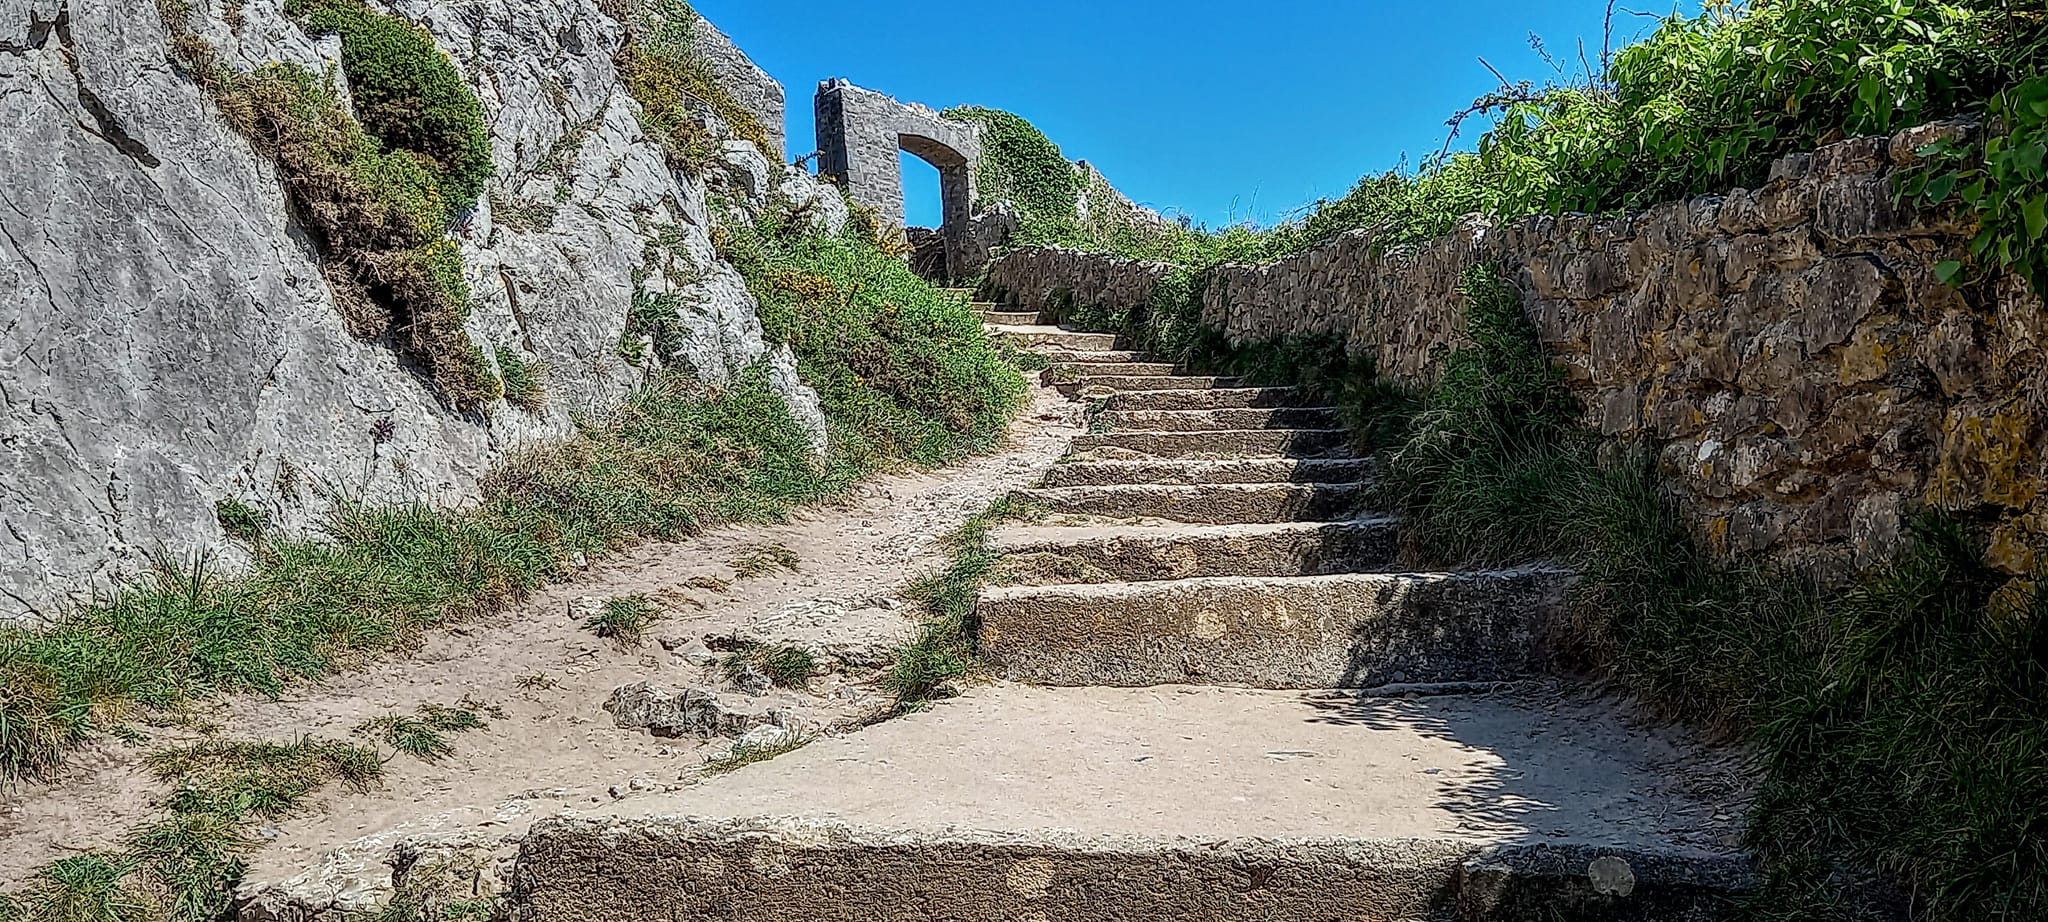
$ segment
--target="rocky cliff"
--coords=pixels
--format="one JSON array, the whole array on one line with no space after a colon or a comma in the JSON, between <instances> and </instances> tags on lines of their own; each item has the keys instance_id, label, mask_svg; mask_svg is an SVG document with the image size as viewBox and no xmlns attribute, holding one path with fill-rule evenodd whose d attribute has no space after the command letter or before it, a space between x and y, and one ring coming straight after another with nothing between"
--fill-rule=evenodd
<instances>
[{"instance_id":1,"label":"rocky cliff","mask_svg":"<svg viewBox=\"0 0 2048 922\"><path fill-rule=\"evenodd\" d=\"M509 363L540 371L546 403L520 410L498 400L480 411L455 411L439 400L421 369L388 341L352 337L322 270L324 255L281 184L277 168L225 120L208 93L175 61L169 22L207 42L226 66L245 73L278 61L347 83L339 42L313 38L272 0L0 0L0 250L0 622L51 615L65 598L104 589L162 553L182 558L226 548L217 505L231 499L285 528L311 528L337 500L463 502L493 462L524 445L568 432L576 415L603 411L632 390L655 364L622 341L635 300L668 311L687 333L673 358L711 381L764 361L799 414L823 437L815 399L797 380L788 353L764 343L752 296L711 246L714 189L762 200L777 184L829 224L845 218L837 195L736 141L702 178L678 173L646 133L614 60L628 37L621 4L596 0L400 0L378 8L423 26L482 103L495 177L452 229L472 301L464 330L494 367Z\"/></svg>"}]
</instances>

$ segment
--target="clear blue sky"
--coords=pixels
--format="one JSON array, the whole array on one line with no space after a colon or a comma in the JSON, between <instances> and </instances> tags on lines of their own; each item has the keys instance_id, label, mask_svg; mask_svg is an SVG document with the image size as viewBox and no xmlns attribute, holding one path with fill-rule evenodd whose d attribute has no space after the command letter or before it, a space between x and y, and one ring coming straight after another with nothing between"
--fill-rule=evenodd
<instances>
[{"instance_id":1,"label":"clear blue sky","mask_svg":"<svg viewBox=\"0 0 2048 922\"><path fill-rule=\"evenodd\" d=\"M1273 0L1252 4L1189 0L1065 0L963 4L875 0L804 4L760 0L696 0L695 6L788 88L790 149L799 154L815 148L811 102L817 82L834 76L934 107L975 104L1014 111L1035 123L1073 159L1088 159L1130 197L1163 211L1185 213L1212 227L1247 219L1269 224L1316 197L1341 195L1359 176L1417 160L1443 145L1447 118L1499 83L1477 60L1482 56L1513 79L1542 80L1552 73L1528 44L1532 31L1575 69L1581 37L1597 67L1606 0L1426 0L1415 2ZM936 174L917 163L906 175L911 224L937 223ZM1616 13L1617 42L1640 32L1655 20ZM1637 0L1632 8L1669 15L1676 0ZM1697 0L1678 0L1690 15Z\"/></svg>"}]
</instances>

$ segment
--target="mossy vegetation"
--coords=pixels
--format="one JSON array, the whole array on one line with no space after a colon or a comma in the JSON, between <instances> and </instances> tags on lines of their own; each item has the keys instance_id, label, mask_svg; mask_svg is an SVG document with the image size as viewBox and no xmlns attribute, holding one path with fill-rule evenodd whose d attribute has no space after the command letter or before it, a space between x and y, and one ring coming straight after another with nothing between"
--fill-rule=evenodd
<instances>
[{"instance_id":1,"label":"mossy vegetation","mask_svg":"<svg viewBox=\"0 0 2048 922\"><path fill-rule=\"evenodd\" d=\"M271 65L248 74L229 69L186 22L187 11L173 4L163 7L178 64L208 91L225 120L275 163L300 215L321 245L327 277L352 334L365 338L389 337L402 353L419 363L442 399L456 409L477 410L503 394L488 358L465 331L471 300L457 245L445 235L451 218L471 207L491 169L479 103L419 26L371 11L354 0L302 0L291 7L310 30L339 32L362 111L392 134L375 133L347 113L330 79L291 65Z\"/></svg>"}]
</instances>

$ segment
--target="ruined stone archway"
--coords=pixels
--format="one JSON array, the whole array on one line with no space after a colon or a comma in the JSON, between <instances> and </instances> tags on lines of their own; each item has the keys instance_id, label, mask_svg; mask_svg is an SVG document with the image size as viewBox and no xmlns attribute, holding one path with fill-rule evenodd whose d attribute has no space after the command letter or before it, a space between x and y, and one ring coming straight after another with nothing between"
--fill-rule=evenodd
<instances>
[{"instance_id":1,"label":"ruined stone archway","mask_svg":"<svg viewBox=\"0 0 2048 922\"><path fill-rule=\"evenodd\" d=\"M942 233L949 263L957 275L965 266L965 256L973 249L971 228L975 186L975 166L981 154L978 125L945 119L927 106L902 103L882 93L855 86L841 79L821 83L816 99L816 118L821 174L842 183L855 203L873 210L884 227L902 228L906 222L899 151L906 151L930 163L939 171L942 201Z\"/></svg>"}]
</instances>

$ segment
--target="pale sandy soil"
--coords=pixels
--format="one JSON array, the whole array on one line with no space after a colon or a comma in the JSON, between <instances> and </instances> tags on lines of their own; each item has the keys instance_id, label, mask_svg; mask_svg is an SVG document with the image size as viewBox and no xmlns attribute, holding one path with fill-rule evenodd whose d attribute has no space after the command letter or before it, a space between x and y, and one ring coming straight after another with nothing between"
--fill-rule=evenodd
<instances>
[{"instance_id":1,"label":"pale sandy soil","mask_svg":"<svg viewBox=\"0 0 2048 922\"><path fill-rule=\"evenodd\" d=\"M388 761L384 783L366 794L322 793L304 814L260 831L267 843L251 863L250 881L286 879L332 856L338 847L367 838L373 843L452 830L515 834L537 817L675 789L727 741L663 740L617 727L602 706L616 687L645 680L670 688L719 686L711 671L680 656L687 640L734 633L872 648L891 647L910 632L910 610L894 599L904 585L944 564L937 540L1004 492L1033 484L1080 430L1079 407L1048 391L1036 393L1005 450L940 470L879 477L838 502L808 510L786 525L727 528L684 542L643 545L600 562L573 582L550 588L502 615L434 634L417 654L292 690L286 699L233 698L206 705L197 716L229 739L348 738L351 728L373 717L469 698L504 710L488 729L457 736L454 756L432 764L401 755ZM142 753L192 736L189 730L156 730L139 746L109 740L81 752L57 784L16 786L0 793L0 882L16 881L56 857L116 843L123 832L155 816L162 789L139 766ZM826 732L856 725L886 706L867 670L821 678L809 694L777 692L798 721ZM648 594L665 610L642 647L623 651L589 633L569 611L577 600ZM800 570L737 580L729 562L755 545L781 545L799 556ZM723 593L700 586L703 576L732 581ZM521 677L545 676L547 688L522 687ZM384 860L374 846L365 861Z\"/></svg>"}]
</instances>

